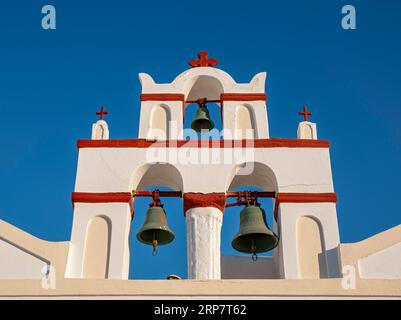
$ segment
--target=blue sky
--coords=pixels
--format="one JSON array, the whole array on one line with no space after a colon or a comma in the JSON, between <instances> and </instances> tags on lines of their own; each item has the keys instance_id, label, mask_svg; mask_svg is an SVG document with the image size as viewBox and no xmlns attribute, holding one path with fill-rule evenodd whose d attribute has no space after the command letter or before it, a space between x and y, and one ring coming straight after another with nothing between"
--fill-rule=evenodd
<instances>
[{"instance_id":1,"label":"blue sky","mask_svg":"<svg viewBox=\"0 0 401 320\"><path fill-rule=\"evenodd\" d=\"M187 67L187 61L195 57L198 51L205 50L220 61L219 67L228 72L239 82L248 82L257 72L268 71L267 87L270 133L272 137L295 138L301 108L306 103L313 113L312 120L317 123L319 138L332 141L331 156L335 189L339 196L338 215L342 243L358 241L401 223L401 203L398 199L401 189L401 58L401 2L395 0L331 1L188 1L67 1L31 1L0 3L0 135L2 142L0 161L0 218L41 238L54 241L69 240L73 214L70 195L74 187L77 158L76 139L90 137L91 125L97 118L94 114L103 103L110 113L107 118L112 138L136 138L138 133L140 85L136 74L147 71L158 82L169 82ZM171 272L186 276L185 224L180 200L165 201L170 223L177 236L173 245L161 249L158 258L153 258L149 248L137 243L134 236L142 222L146 200L137 201L131 241L131 278L163 278ZM231 253L230 242L238 227L236 211L230 208L223 227L222 252ZM54 4L57 11L57 30L47 32L41 28L41 7L46 4ZM357 8L357 30L346 31L341 28L341 7L351 3Z\"/></svg>"}]
</instances>

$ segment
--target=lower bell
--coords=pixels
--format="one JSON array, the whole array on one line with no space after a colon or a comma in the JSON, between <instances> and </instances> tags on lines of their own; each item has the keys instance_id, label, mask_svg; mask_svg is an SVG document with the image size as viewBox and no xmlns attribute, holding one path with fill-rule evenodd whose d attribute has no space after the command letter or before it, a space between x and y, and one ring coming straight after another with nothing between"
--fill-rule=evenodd
<instances>
[{"instance_id":1,"label":"lower bell","mask_svg":"<svg viewBox=\"0 0 401 320\"><path fill-rule=\"evenodd\" d=\"M138 232L136 236L139 241L147 245L153 245L155 252L158 245L165 245L173 241L175 237L174 234L168 225L165 210L161 207L157 206L153 206L148 209L143 226Z\"/></svg>"},{"instance_id":2,"label":"lower bell","mask_svg":"<svg viewBox=\"0 0 401 320\"><path fill-rule=\"evenodd\" d=\"M266 221L265 211L258 205L248 205L240 212L240 228L238 232L234 237L232 241L232 247L236 250L240 252L253 254L256 258L256 253L264 253L273 250L279 244L279 239L275 233L268 228Z\"/></svg>"}]
</instances>

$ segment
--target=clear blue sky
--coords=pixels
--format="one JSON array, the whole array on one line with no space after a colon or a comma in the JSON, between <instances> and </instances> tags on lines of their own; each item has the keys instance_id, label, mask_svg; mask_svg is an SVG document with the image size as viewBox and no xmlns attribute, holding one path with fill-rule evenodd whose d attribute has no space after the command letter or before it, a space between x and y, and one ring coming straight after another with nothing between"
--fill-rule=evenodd
<instances>
[{"instance_id":1,"label":"clear blue sky","mask_svg":"<svg viewBox=\"0 0 401 320\"><path fill-rule=\"evenodd\" d=\"M230 73L238 82L248 82L256 72L267 71L269 75L267 85L270 132L271 137L295 138L299 117L297 113L305 103L313 112L312 120L317 123L319 138L332 141L331 156L335 188L339 196L338 215L342 243L358 241L401 223L401 125L401 2L397 0L331 1L117 1L32 1L1 1L0 8L0 134L2 143L0 162L0 218L46 240L69 240L72 222L71 193L74 187L77 159L76 139L90 137L91 125L97 118L94 113L104 103L110 113L107 118L112 138L136 138L138 129L140 84L137 77L138 72L148 72L158 82L169 82L187 67L187 61L195 56L198 51L205 50L220 61L219 67ZM163 248L157 258L152 257L149 248L137 243L134 236L142 223L146 200L136 202L136 218L133 223L131 247L131 278L163 278L169 273L186 274L185 224L180 200L166 201L170 224L177 236L173 245ZM237 211L231 209L226 215L222 243L222 251L231 254L230 241L238 226ZM41 29L41 9L44 4L54 4L57 10L57 29L51 32ZM357 8L357 31L344 31L341 27L341 7L351 3Z\"/></svg>"}]
</instances>

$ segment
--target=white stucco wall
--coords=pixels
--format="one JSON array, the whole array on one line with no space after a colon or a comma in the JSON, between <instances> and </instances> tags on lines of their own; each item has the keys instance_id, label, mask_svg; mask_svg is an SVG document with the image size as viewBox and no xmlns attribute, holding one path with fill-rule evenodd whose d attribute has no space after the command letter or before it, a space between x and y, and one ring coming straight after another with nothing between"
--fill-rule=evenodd
<instances>
[{"instance_id":1,"label":"white stucco wall","mask_svg":"<svg viewBox=\"0 0 401 320\"><path fill-rule=\"evenodd\" d=\"M397 244L361 259L358 262L360 277L364 279L401 279L401 243Z\"/></svg>"},{"instance_id":2,"label":"white stucco wall","mask_svg":"<svg viewBox=\"0 0 401 320\"><path fill-rule=\"evenodd\" d=\"M246 162L254 162L261 163L271 169L277 181L277 192L294 192L317 193L333 192L333 187L329 153L328 148L258 148L252 149L214 148L84 148L79 150L79 156L75 192L129 192L137 187L142 174L146 171L145 165L152 163L169 163L177 170L183 181L183 192L225 192L229 186L240 165ZM176 181L165 180L166 186L170 184L177 185ZM161 171L168 170L164 167Z\"/></svg>"},{"instance_id":3,"label":"white stucco wall","mask_svg":"<svg viewBox=\"0 0 401 320\"><path fill-rule=\"evenodd\" d=\"M259 256L256 262L252 261L251 256L223 255L221 257L221 278L224 279L278 279L278 271L275 265L274 261L272 257L265 257Z\"/></svg>"},{"instance_id":4,"label":"white stucco wall","mask_svg":"<svg viewBox=\"0 0 401 320\"><path fill-rule=\"evenodd\" d=\"M280 240L279 244L277 262L280 267L280 274L281 278L292 279L300 279L300 271L298 258L297 237L297 223L301 217L310 217L314 219L321 225L322 233L322 239L327 267L328 277L340 277L340 264L339 247L340 243L336 207L336 203L281 203L279 208L278 217L278 222L274 223L279 225L279 236Z\"/></svg>"},{"instance_id":5,"label":"white stucco wall","mask_svg":"<svg viewBox=\"0 0 401 320\"><path fill-rule=\"evenodd\" d=\"M0 239L0 279L40 279L44 277L42 272L46 270L48 263L43 259L31 253L26 251L11 243L1 238Z\"/></svg>"},{"instance_id":6,"label":"white stucco wall","mask_svg":"<svg viewBox=\"0 0 401 320\"><path fill-rule=\"evenodd\" d=\"M129 236L131 225L131 212L129 204L125 203L75 203L74 210L74 217L66 273L67 278L83 278L83 269L85 241L87 233L87 227L92 218L99 216L109 218L111 231L110 249L108 271L108 278L113 279L128 279L129 269Z\"/></svg>"}]
</instances>

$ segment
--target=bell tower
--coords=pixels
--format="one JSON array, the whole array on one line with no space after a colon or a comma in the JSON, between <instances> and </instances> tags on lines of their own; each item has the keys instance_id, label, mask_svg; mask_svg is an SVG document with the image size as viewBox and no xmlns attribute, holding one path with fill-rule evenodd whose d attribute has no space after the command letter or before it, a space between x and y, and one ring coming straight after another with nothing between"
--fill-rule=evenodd
<instances>
[{"instance_id":1,"label":"bell tower","mask_svg":"<svg viewBox=\"0 0 401 320\"><path fill-rule=\"evenodd\" d=\"M72 278L104 278L127 279L129 267L129 240L135 197L152 197L152 206L148 209L142 229L136 231L138 241L152 246L156 252L159 245L167 245L174 240L175 226L167 223L167 216L159 198L168 197L182 198L186 227L187 243L187 266L189 279L210 280L252 277L256 279L307 279L340 277L339 237L336 208L337 197L333 184L328 140L318 140L316 125L307 119L311 114L305 106L303 111L304 121L299 124L297 139L270 138L265 87L266 73L257 73L249 83L238 83L226 72L217 68L218 61L202 50L197 58L189 61L190 68L179 75L170 83L157 84L149 74L141 73L139 77L142 86L139 130L138 139L109 139L107 124L103 118L106 113L103 107L99 114L101 118L93 127L92 140L78 140L79 157L75 189L72 196L74 207L74 218L66 276ZM225 220L226 208L232 206L246 206L235 215L241 228L233 231L232 247L248 256L221 255L221 229ZM220 109L222 128L219 139L198 140L197 136L188 140L185 130L207 131L215 126L207 108L208 103L216 103ZM187 106L192 103L198 103L198 111L191 128L184 128L184 119ZM262 208L256 199L273 198L274 208ZM273 257L261 256L256 263L250 257L273 249ZM268 228L265 216L274 216L273 231ZM158 186L167 187L174 191L156 191ZM237 190L250 187L256 190Z\"/></svg>"},{"instance_id":2,"label":"bell tower","mask_svg":"<svg viewBox=\"0 0 401 320\"><path fill-rule=\"evenodd\" d=\"M252 134L250 138L263 139L269 138L268 122L266 106L266 95L264 91L266 77L266 73L259 73L248 83L242 84L236 83L229 74L215 67L219 62L215 59L209 59L207 53L203 51L198 54L198 59L191 60L189 64L192 68L180 74L171 84L157 84L149 74L141 73L139 77L142 84L139 138L165 140L183 139L183 121L187 104L197 102L200 98L207 102L213 102L219 105L222 119L224 139L245 139L247 130Z\"/></svg>"}]
</instances>

